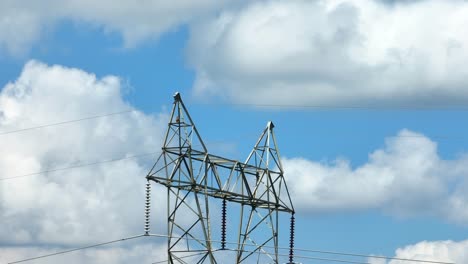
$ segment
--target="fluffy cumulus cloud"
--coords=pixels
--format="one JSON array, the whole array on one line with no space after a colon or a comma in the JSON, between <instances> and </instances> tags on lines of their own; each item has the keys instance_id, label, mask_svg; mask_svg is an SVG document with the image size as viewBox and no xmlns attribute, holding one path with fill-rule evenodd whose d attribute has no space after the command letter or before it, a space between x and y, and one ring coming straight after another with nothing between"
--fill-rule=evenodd
<instances>
[{"instance_id":1,"label":"fluffy cumulus cloud","mask_svg":"<svg viewBox=\"0 0 468 264\"><path fill-rule=\"evenodd\" d=\"M162 136L167 118L166 114L148 115L136 110L122 99L122 87L120 79L114 76L99 78L82 70L57 66L49 66L36 61L27 63L18 79L6 85L0 93L0 170L2 179L43 171L112 159L132 156L143 153L154 153L160 149ZM122 238L143 233L144 199L145 176L157 154L153 154L114 162L103 163L71 170L57 171L0 181L0 256L9 260L51 251L62 246L70 247ZM106 252L115 251L135 255L150 245L135 245L128 247L90 251L84 255L82 263L121 263L113 260L105 261ZM122 111L134 110L130 112L56 126L8 134L2 133L10 131L99 114ZM154 215L163 211L163 197L159 197L158 191L154 191ZM162 226L163 218L153 221L154 226ZM97 262L89 262L88 257L102 260Z\"/></svg>"},{"instance_id":2,"label":"fluffy cumulus cloud","mask_svg":"<svg viewBox=\"0 0 468 264\"><path fill-rule=\"evenodd\" d=\"M395 258L406 259L413 259L457 263L468 263L468 240L463 241L423 241L416 244L407 246L396 250ZM380 259L369 258L369 263L374 264L403 264L408 263L408 261L396 260L387 261Z\"/></svg>"},{"instance_id":3,"label":"fluffy cumulus cloud","mask_svg":"<svg viewBox=\"0 0 468 264\"><path fill-rule=\"evenodd\" d=\"M142 41L158 37L163 33L175 29L179 26L190 22L194 19L210 14L227 4L229 0L216 1L210 0L192 1L188 0L166 1L134 1L128 0L118 2L107 0L103 1L81 0L69 0L63 1L57 0L35 1L25 1L6 0L0 2L0 49L4 49L13 54L22 54L44 33L51 30L58 21L69 20L88 23L95 26L103 28L105 32L116 32L121 34L127 47L131 47Z\"/></svg>"},{"instance_id":4,"label":"fluffy cumulus cloud","mask_svg":"<svg viewBox=\"0 0 468 264\"><path fill-rule=\"evenodd\" d=\"M235 102L271 104L288 104L383 106L409 105L438 107L468 102L468 71L464 64L468 57L468 2L459 0L387 1L355 0L277 1L271 0L256 2L244 7L224 12L215 18L196 23L192 28L188 55L197 76L193 93L203 98L209 95L222 97Z\"/></svg>"},{"instance_id":5,"label":"fluffy cumulus cloud","mask_svg":"<svg viewBox=\"0 0 468 264\"><path fill-rule=\"evenodd\" d=\"M468 156L462 155L452 160L443 159L438 153L437 144L421 134L406 130L402 130L397 136L387 139L384 147L376 150L370 154L367 162L357 167L353 167L347 159L338 159L332 162L319 162L298 158L284 159L285 170L290 180L289 184L298 210L313 212L372 209L380 209L397 216L429 215L438 217L465 225L468 223L468 216L465 212L468 206L468 197L465 191L468 184L465 177L468 173Z\"/></svg>"}]
</instances>

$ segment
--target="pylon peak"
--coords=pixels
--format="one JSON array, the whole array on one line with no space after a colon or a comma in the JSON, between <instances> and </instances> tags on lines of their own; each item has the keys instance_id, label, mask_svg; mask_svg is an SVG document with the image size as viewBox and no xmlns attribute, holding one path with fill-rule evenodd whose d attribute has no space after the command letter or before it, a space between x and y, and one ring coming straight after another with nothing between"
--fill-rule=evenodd
<instances>
[{"instance_id":1,"label":"pylon peak","mask_svg":"<svg viewBox=\"0 0 468 264\"><path fill-rule=\"evenodd\" d=\"M272 121L269 121L267 124L267 128L271 130L271 128L272 130L275 126Z\"/></svg>"},{"instance_id":2,"label":"pylon peak","mask_svg":"<svg viewBox=\"0 0 468 264\"><path fill-rule=\"evenodd\" d=\"M173 97L174 97L174 100L177 101L181 101L181 96L179 92L176 92Z\"/></svg>"}]
</instances>

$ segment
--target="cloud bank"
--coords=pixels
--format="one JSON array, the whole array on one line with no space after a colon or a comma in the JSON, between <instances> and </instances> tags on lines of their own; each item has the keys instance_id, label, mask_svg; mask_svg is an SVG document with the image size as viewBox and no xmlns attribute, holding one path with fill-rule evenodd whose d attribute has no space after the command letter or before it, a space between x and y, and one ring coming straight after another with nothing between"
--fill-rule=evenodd
<instances>
[{"instance_id":1,"label":"cloud bank","mask_svg":"<svg viewBox=\"0 0 468 264\"><path fill-rule=\"evenodd\" d=\"M468 155L462 155L452 160L443 159L438 153L436 143L423 135L407 130L402 130L396 137L388 138L383 148L375 150L370 154L367 162L354 168L347 159L338 159L331 162L320 162L312 161L302 158L284 158L285 173L297 210L312 213L354 210L379 209L396 216L435 216L464 225L468 225L468 214L466 214L468 206L468 197L465 191L468 184L467 178L468 172Z\"/></svg>"},{"instance_id":2,"label":"cloud bank","mask_svg":"<svg viewBox=\"0 0 468 264\"><path fill-rule=\"evenodd\" d=\"M250 103L299 105L354 106L392 106L445 107L449 105L464 105L468 100L468 71L464 64L468 57L468 31L465 26L468 22L468 2L459 0L381 1L374 0L252 1L173 1L169 4L158 1L144 1L136 4L132 1L120 1L118 5L110 1L47 0L40 3L27 3L8 0L0 3L0 49L12 54L23 54L45 34L52 32L61 21L72 21L96 27L106 33L116 33L122 36L125 47L133 47L145 41L156 39L166 32L174 30L181 26L190 25L191 31L187 54L189 62L196 72L196 82L193 88L194 94L204 98L209 95L235 102Z\"/></svg>"},{"instance_id":3,"label":"cloud bank","mask_svg":"<svg viewBox=\"0 0 468 264\"><path fill-rule=\"evenodd\" d=\"M392 106L445 107L449 105L464 105L468 100L468 70L463 66L468 57L468 31L465 26L468 22L468 2L459 0L381 1L374 0L252 1L173 1L169 4L158 1L144 1L136 4L132 1L121 1L117 6L111 1L63 1L49 0L26 5L21 2L9 0L0 3L0 49L12 54L21 54L62 21L72 21L121 35L125 47L133 47L145 41L159 38L163 34L184 25L189 25L191 34L187 50L188 60L196 72L196 81L193 88L194 94L202 98L210 95L234 102L250 103L300 105L353 106Z\"/></svg>"},{"instance_id":4,"label":"cloud bank","mask_svg":"<svg viewBox=\"0 0 468 264\"><path fill-rule=\"evenodd\" d=\"M468 103L468 71L464 64L468 57L468 2L455 0L391 1L338 0L324 0L310 1L295 0L291 1L260 1L241 8L225 11L214 19L207 19L192 26L189 48L189 59L197 75L193 93L201 98L211 95L235 102L258 104L347 106L395 106L440 107Z\"/></svg>"},{"instance_id":5,"label":"cloud bank","mask_svg":"<svg viewBox=\"0 0 468 264\"><path fill-rule=\"evenodd\" d=\"M151 39L156 39L162 34L190 22L199 17L208 15L226 5L231 1L227 0L216 1L212 0L204 0L198 1L180 0L168 2L164 1L134 1L126 0L117 2L108 0L101 1L83 0L67 0L63 1L49 0L37 2L33 1L26 2L10 0L0 2L0 50L4 48L9 54L19 55L25 52L43 35L52 30L60 21L69 20L90 25L98 28L102 28L104 32L115 32L121 35L126 47L132 47L144 41Z\"/></svg>"}]
</instances>

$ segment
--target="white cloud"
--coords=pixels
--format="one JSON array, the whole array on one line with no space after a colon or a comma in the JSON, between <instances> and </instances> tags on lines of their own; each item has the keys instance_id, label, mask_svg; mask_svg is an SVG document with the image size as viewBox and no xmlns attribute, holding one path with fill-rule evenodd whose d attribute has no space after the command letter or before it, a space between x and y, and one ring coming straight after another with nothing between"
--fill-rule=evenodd
<instances>
[{"instance_id":1,"label":"white cloud","mask_svg":"<svg viewBox=\"0 0 468 264\"><path fill-rule=\"evenodd\" d=\"M215 12L227 4L230 0L217 1L213 0L192 1L188 0L166 1L133 1L127 0L118 2L107 0L102 1L80 0L71 0L61 1L53 0L39 1L23 1L8 0L0 2L0 47L15 55L19 55L27 51L32 44L40 38L44 31L50 31L59 20L70 20L88 23L102 28L108 32L119 32L123 37L125 47L131 47L145 40L158 38L162 33L173 30L193 20Z\"/></svg>"},{"instance_id":2,"label":"white cloud","mask_svg":"<svg viewBox=\"0 0 468 264\"><path fill-rule=\"evenodd\" d=\"M49 66L36 61L27 63L18 79L6 85L0 93L0 132L8 131L93 115L132 109L133 112L74 123L4 135L0 135L0 179L35 172L145 153L157 152L160 148L162 136L167 118L166 114L146 115L122 100L120 79L114 76L99 78L82 70L57 66ZM76 246L130 236L143 233L145 176L155 159L155 155L100 164L71 170L53 172L8 180L0 181L0 249L8 250L7 246L15 246L14 251L25 245L32 247ZM153 201L160 201L153 204L153 216L164 211L160 203L166 196L155 187L153 191ZM163 218L153 217L153 227L162 225Z\"/></svg>"},{"instance_id":3,"label":"white cloud","mask_svg":"<svg viewBox=\"0 0 468 264\"><path fill-rule=\"evenodd\" d=\"M193 92L202 98L208 95L220 96L236 102L279 104L346 105L370 105L374 106L395 105L441 105L467 103L468 99L468 71L464 64L468 56L468 2L453 0L397 1L391 5L383 1L357 0L278 1L272 0L256 2L244 8L224 12L215 18L198 23L192 27L189 49L190 61L196 71L197 77Z\"/></svg>"},{"instance_id":4,"label":"white cloud","mask_svg":"<svg viewBox=\"0 0 468 264\"><path fill-rule=\"evenodd\" d=\"M468 263L468 240L460 241L452 241L448 240L446 241L423 241L416 244L397 249L395 256L396 258L407 259L413 259L445 262L462 263ZM403 264L408 263L408 261L396 260L386 261L370 258L368 263L377 264Z\"/></svg>"},{"instance_id":5,"label":"white cloud","mask_svg":"<svg viewBox=\"0 0 468 264\"><path fill-rule=\"evenodd\" d=\"M395 137L387 139L384 147L376 150L371 153L367 162L357 167L353 167L346 159L338 159L332 162L317 162L299 158L284 159L284 165L288 183L295 205L299 211L321 212L326 211L376 209L380 209L397 216L431 215L436 216L465 225L468 223L468 215L463 213L468 206L468 197L464 191L468 183L465 179L468 172L468 157L464 155L452 160L446 160L439 156L437 149L437 144L421 134L404 130Z\"/></svg>"},{"instance_id":6,"label":"white cloud","mask_svg":"<svg viewBox=\"0 0 468 264\"><path fill-rule=\"evenodd\" d=\"M41 21L41 17L37 14L24 9L19 9L9 4L14 2L9 0L0 2L0 52L3 49L7 50L10 54L18 55L24 52L24 51L34 40L38 38L41 33L41 23L48 23L45 21Z\"/></svg>"}]
</instances>

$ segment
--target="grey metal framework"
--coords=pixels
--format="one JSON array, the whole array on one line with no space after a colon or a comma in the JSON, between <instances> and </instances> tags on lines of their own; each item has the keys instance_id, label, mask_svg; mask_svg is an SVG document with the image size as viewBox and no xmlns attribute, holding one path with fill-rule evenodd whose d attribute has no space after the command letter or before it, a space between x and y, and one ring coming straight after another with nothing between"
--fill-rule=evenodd
<instances>
[{"instance_id":1,"label":"grey metal framework","mask_svg":"<svg viewBox=\"0 0 468 264\"><path fill-rule=\"evenodd\" d=\"M245 162L230 159L210 154L184 104L179 93L176 93L168 127L161 154L147 176L147 181L153 181L167 187L167 201L168 263L187 263L190 256L190 263L231 263L226 257L230 251L235 257L235 263L278 263L279 229L279 214L285 212L294 215L294 208L283 175L283 169L273 130L274 126L272 122L268 123ZM238 223L236 242L232 248L226 247L226 222ZM220 236L213 237L213 218L222 215ZM216 209L214 197L222 200L222 211L210 212ZM291 240L290 260L292 264L293 231L291 231ZM227 205L234 205L227 210ZM231 216L226 219L226 213ZM292 215L292 229L294 224Z\"/></svg>"}]
</instances>

